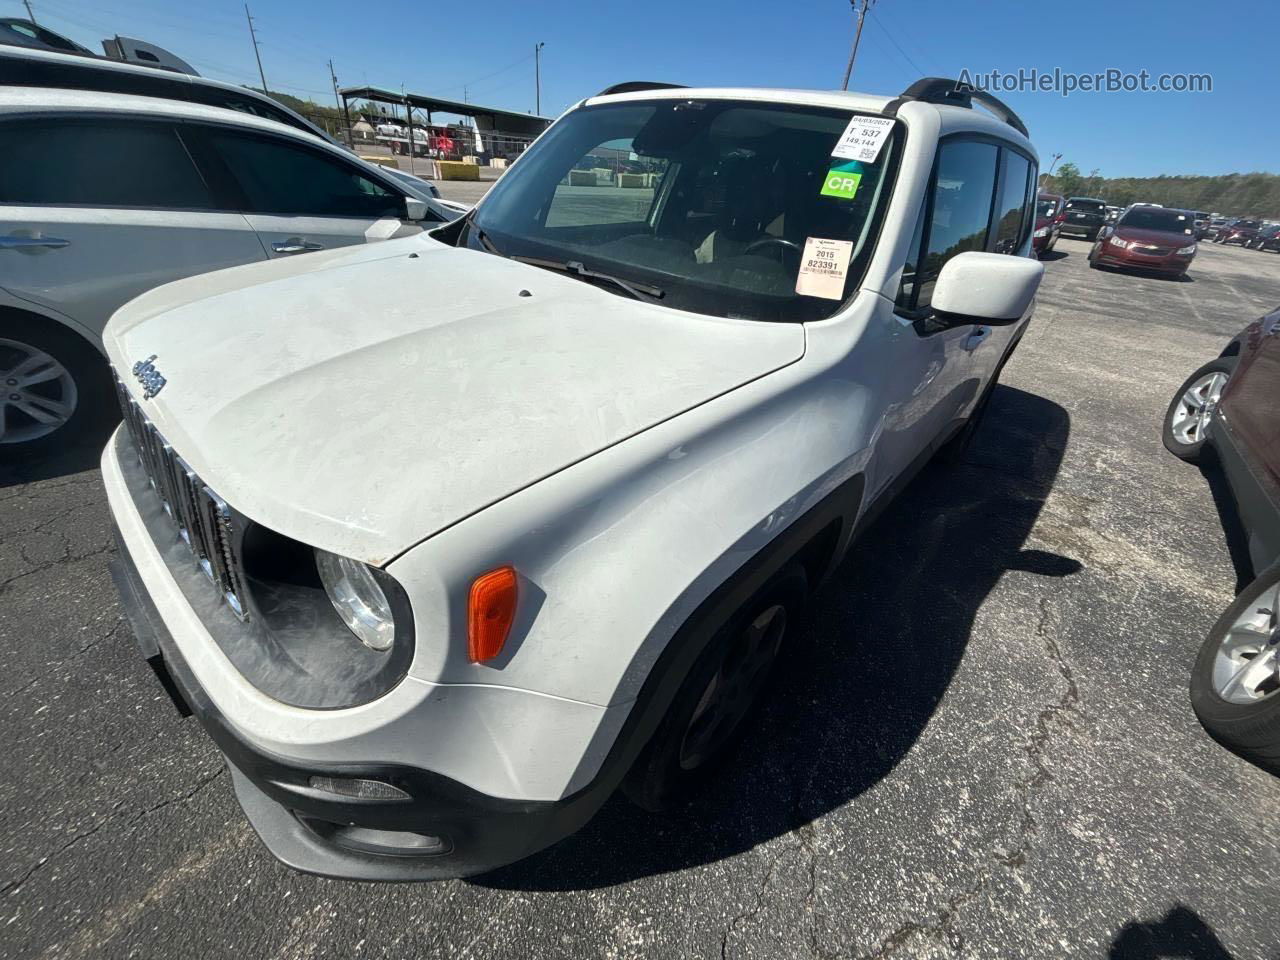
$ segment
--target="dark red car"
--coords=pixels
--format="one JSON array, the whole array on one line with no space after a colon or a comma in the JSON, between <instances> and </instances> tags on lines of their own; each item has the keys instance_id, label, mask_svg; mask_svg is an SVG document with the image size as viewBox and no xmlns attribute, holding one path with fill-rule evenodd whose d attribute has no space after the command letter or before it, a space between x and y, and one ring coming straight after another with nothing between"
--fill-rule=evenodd
<instances>
[{"instance_id":1,"label":"dark red car","mask_svg":"<svg viewBox=\"0 0 1280 960\"><path fill-rule=\"evenodd\" d=\"M1163 434L1165 447L1184 460L1220 465L1245 534L1254 577L1212 628L1194 664L1191 685L1192 706L1205 729L1224 746L1275 772L1280 772L1280 314L1278 310L1249 325L1218 358L1197 370L1177 391L1166 415Z\"/></svg>"},{"instance_id":2,"label":"dark red car","mask_svg":"<svg viewBox=\"0 0 1280 960\"><path fill-rule=\"evenodd\" d=\"M1036 218L1033 236L1033 250L1039 256L1052 250L1059 235L1059 219L1065 207L1065 200L1062 196L1040 191L1037 198Z\"/></svg>"},{"instance_id":3,"label":"dark red car","mask_svg":"<svg viewBox=\"0 0 1280 960\"><path fill-rule=\"evenodd\" d=\"M1164 207L1132 206L1125 210L1114 225L1103 228L1088 257L1092 268L1109 267L1139 269L1176 277L1183 276L1195 255L1197 247L1194 232L1194 214L1190 211Z\"/></svg>"},{"instance_id":4,"label":"dark red car","mask_svg":"<svg viewBox=\"0 0 1280 960\"><path fill-rule=\"evenodd\" d=\"M1246 245L1257 236L1262 224L1260 220L1240 219L1231 224L1226 228L1215 235L1214 242L1225 244L1237 244Z\"/></svg>"}]
</instances>

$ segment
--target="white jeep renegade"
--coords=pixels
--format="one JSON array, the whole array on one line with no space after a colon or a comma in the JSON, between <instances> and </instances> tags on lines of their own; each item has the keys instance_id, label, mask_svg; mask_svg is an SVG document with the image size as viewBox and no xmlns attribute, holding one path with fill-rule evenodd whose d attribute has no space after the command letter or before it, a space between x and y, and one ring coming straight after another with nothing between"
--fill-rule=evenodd
<instances>
[{"instance_id":1,"label":"white jeep renegade","mask_svg":"<svg viewBox=\"0 0 1280 960\"><path fill-rule=\"evenodd\" d=\"M195 713L227 757L241 806L271 852L300 870L356 879L419 879L475 874L521 858L578 829L619 785L644 806L664 807L700 780L741 734L806 595L840 559L858 530L938 449L963 446L1028 319L1043 268L1031 256L1038 163L1021 121L996 99L926 79L899 96L628 84L578 104L549 128L467 217L427 235L226 270L162 286L120 308L105 332L126 420L103 454L104 477L121 544L113 569L141 648L181 710Z\"/></svg>"}]
</instances>

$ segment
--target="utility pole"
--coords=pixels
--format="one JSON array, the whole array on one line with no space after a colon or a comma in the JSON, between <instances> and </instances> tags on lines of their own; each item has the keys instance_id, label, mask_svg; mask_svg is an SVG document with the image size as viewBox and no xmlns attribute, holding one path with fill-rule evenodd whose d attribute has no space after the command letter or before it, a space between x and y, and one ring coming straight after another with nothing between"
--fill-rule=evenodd
<instances>
[{"instance_id":1,"label":"utility pole","mask_svg":"<svg viewBox=\"0 0 1280 960\"><path fill-rule=\"evenodd\" d=\"M342 112L346 128L346 141L349 148L354 149L352 129L348 107L346 99L339 96L338 81L334 69L332 59L329 59L328 65L335 96L335 103Z\"/></svg>"},{"instance_id":2,"label":"utility pole","mask_svg":"<svg viewBox=\"0 0 1280 960\"><path fill-rule=\"evenodd\" d=\"M253 44L264 95L269 95L260 57L258 43L252 17L246 2L245 10Z\"/></svg>"},{"instance_id":3,"label":"utility pole","mask_svg":"<svg viewBox=\"0 0 1280 960\"><path fill-rule=\"evenodd\" d=\"M1057 163L1063 155L1060 153L1056 153L1052 155L1052 161L1049 170L1047 171L1047 175L1052 175L1053 170Z\"/></svg>"},{"instance_id":4,"label":"utility pole","mask_svg":"<svg viewBox=\"0 0 1280 960\"><path fill-rule=\"evenodd\" d=\"M855 35L852 46L842 85L842 90L847 90L853 68L865 17L874 0L863 0L860 8L856 0L850 0L852 6L857 15L857 22Z\"/></svg>"},{"instance_id":5,"label":"utility pole","mask_svg":"<svg viewBox=\"0 0 1280 960\"><path fill-rule=\"evenodd\" d=\"M31 23L36 24L37 22L31 8L30 0L22 0L28 14L28 18Z\"/></svg>"},{"instance_id":6,"label":"utility pole","mask_svg":"<svg viewBox=\"0 0 1280 960\"><path fill-rule=\"evenodd\" d=\"M541 116L540 101L540 51L546 45L542 42L535 44L535 77L536 97L535 116Z\"/></svg>"}]
</instances>

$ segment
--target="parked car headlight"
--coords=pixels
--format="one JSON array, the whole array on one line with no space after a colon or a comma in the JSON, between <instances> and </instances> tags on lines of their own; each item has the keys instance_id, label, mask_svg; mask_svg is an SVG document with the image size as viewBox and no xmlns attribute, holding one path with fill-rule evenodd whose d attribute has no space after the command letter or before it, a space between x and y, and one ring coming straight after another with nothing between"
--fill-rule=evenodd
<instances>
[{"instance_id":1,"label":"parked car headlight","mask_svg":"<svg viewBox=\"0 0 1280 960\"><path fill-rule=\"evenodd\" d=\"M1109 237L1108 243L1121 249L1125 249L1129 247L1129 242L1116 236Z\"/></svg>"},{"instance_id":2,"label":"parked car headlight","mask_svg":"<svg viewBox=\"0 0 1280 960\"><path fill-rule=\"evenodd\" d=\"M368 648L381 652L389 651L395 643L395 623L390 603L368 566L360 562L317 549L315 553L317 569L331 603L346 626Z\"/></svg>"},{"instance_id":3,"label":"parked car headlight","mask_svg":"<svg viewBox=\"0 0 1280 960\"><path fill-rule=\"evenodd\" d=\"M1034 233L1034 237L1039 238L1047 237L1050 231L1049 227L1042 227L1044 228L1037 229Z\"/></svg>"},{"instance_id":4,"label":"parked car headlight","mask_svg":"<svg viewBox=\"0 0 1280 960\"><path fill-rule=\"evenodd\" d=\"M1180 255L1189 256L1195 254L1197 247L1195 243L1190 244L1177 250L1175 254Z\"/></svg>"}]
</instances>

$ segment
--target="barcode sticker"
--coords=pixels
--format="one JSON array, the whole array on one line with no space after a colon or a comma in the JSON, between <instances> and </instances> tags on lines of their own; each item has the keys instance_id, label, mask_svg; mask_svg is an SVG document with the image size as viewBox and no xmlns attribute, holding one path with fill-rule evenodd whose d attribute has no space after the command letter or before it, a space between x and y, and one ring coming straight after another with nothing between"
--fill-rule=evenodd
<instances>
[{"instance_id":1,"label":"barcode sticker","mask_svg":"<svg viewBox=\"0 0 1280 960\"><path fill-rule=\"evenodd\" d=\"M796 294L837 300L842 299L847 271L853 248L853 242L810 237L806 242L796 284Z\"/></svg>"},{"instance_id":2,"label":"barcode sticker","mask_svg":"<svg viewBox=\"0 0 1280 960\"><path fill-rule=\"evenodd\" d=\"M860 116L855 116L850 122L832 150L832 156L867 163L875 161L894 123L894 119Z\"/></svg>"}]
</instances>

